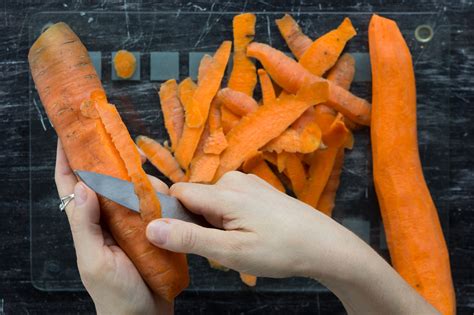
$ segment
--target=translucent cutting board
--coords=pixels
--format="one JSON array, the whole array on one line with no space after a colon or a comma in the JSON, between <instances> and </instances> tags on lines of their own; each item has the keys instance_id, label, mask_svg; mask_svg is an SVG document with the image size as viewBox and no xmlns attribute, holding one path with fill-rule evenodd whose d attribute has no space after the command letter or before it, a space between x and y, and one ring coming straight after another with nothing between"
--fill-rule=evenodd
<instances>
[{"instance_id":1,"label":"translucent cutting board","mask_svg":"<svg viewBox=\"0 0 474 315\"><path fill-rule=\"evenodd\" d=\"M196 74L197 64L203 53L215 51L221 41L232 39L232 18L237 12L199 12L195 13L173 12L41 12L33 15L29 21L30 44L34 42L46 25L61 21L67 22L79 36L90 52L111 102L116 104L133 137L142 134L164 141L166 137L156 89L163 80L175 75L181 79ZM418 97L418 123L420 151L426 177L437 205L448 240L447 222L448 216L446 199L449 171L449 84L449 28L441 24L442 18L438 13L422 12L418 13L391 13L386 15L397 21L411 49L416 70ZM46 116L33 84L30 79L30 123L31 275L33 284L40 290L83 290L76 266L76 260L66 216L58 210L58 199L54 181L56 135ZM369 132L367 128L356 133L354 150L347 152L334 215L335 219L351 229L388 259L384 235L372 180ZM306 34L315 38L336 27L346 15L350 17L359 34L349 43L346 50L354 54L357 60L357 71L352 90L356 95L370 99L371 89L367 36L367 29L371 13L356 13L301 12L293 14ZM233 291L246 289L235 272L223 272L210 269L205 258L189 256L191 283L188 291ZM301 278L285 279L259 279L255 291L261 292L282 291L320 292L326 289L315 281ZM282 16L283 12L257 12L256 41L268 43L281 50L288 51L273 20ZM117 81L111 69L111 55L121 48L136 53L140 67L132 81ZM162 178L156 170L147 165L147 171Z\"/></svg>"}]
</instances>

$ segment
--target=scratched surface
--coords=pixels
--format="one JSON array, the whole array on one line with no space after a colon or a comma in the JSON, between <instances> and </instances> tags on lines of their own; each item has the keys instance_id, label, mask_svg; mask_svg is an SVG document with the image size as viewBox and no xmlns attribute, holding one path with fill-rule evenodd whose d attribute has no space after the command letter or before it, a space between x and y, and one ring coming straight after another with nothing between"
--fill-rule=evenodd
<instances>
[{"instance_id":1,"label":"scratched surface","mask_svg":"<svg viewBox=\"0 0 474 315\"><path fill-rule=\"evenodd\" d=\"M43 264L61 248L67 256L73 254L64 247L70 240L63 217L57 215L55 190L52 185L53 143L43 139L54 135L46 120L44 132L34 102L35 96L29 84L26 56L31 34L44 21L38 18L39 12L59 11L56 16L62 18L73 12L83 21L80 36L91 50L101 51L104 47L95 46L93 39L103 35L101 30L87 31L95 25L98 14L116 11L116 40L110 39L112 44L120 43L122 47L105 47L102 62L106 88L116 102L133 134L144 133L160 139L165 137L160 127L162 123L153 89L157 82L150 82L147 57L143 58L141 82L110 82L110 52L121 48L142 50L146 52L182 50L212 51L224 36L229 38L230 28L222 24L229 20L223 12L258 11L292 11L302 19L305 31L314 37L336 24L339 15L320 14L318 18L303 17L308 12L321 11L325 13L381 11L437 12L429 15L429 22L435 26L435 37L428 47L416 47L413 41L410 47L421 52L415 56L418 85L420 149L426 177L438 206L448 240L460 313L472 313L474 306L474 290L472 268L474 264L473 225L474 214L472 195L474 180L471 168L474 148L471 140L473 109L470 103L474 99L472 91L474 62L472 4L466 0L445 6L442 1L400 2L396 4L374 1L365 2L337 1L330 4L313 5L296 1L278 5L262 2L164 2L157 6L147 2L118 4L105 1L91 7L78 2L35 4L25 8L14 2L4 4L0 17L2 40L0 66L1 89L0 124L4 137L0 153L1 220L0 267L0 311L13 314L30 313L89 313L93 311L92 303L86 292L45 292L36 290L33 285L40 287L38 279L55 279L58 272L64 272L60 264ZM176 308L179 313L307 313L326 314L343 313L343 307L332 294L309 286L310 290L270 292L246 289L239 284L235 275L231 274L214 283L222 289L208 290L194 286L177 299ZM370 187L370 166L358 162L370 153L367 135L363 132L357 135L356 147L346 163L336 216L341 222L355 229L367 230L367 221L371 229L367 237L370 244L385 255L380 236L379 217L373 190L362 191L359 186ZM147 11L150 16L157 16L159 10L181 17L193 11L205 15L204 23L195 22L196 32L189 32L193 19L183 19L170 35L160 23L137 17L139 11ZM360 34L348 51L363 51L366 46L364 17L355 18ZM266 18L259 22L259 40L284 48L278 36L268 37ZM206 268L204 262L196 258L193 275L213 277L222 276ZM360 82L353 88L358 95L366 95L370 90L370 83ZM185 52L180 63L180 77L187 75L188 65ZM417 23L406 17L402 26L408 33ZM190 37L196 35L186 46L172 46ZM30 211L30 183L31 191L33 209L44 213ZM74 269L63 279L75 279ZM63 239L57 237L61 231L65 234Z\"/></svg>"}]
</instances>

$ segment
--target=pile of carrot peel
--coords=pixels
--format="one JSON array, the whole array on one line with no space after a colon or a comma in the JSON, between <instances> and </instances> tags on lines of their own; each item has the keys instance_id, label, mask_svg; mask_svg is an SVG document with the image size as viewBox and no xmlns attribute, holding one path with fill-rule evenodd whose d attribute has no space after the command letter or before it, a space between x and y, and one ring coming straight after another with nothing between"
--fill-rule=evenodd
<instances>
[{"instance_id":1,"label":"pile of carrot peel","mask_svg":"<svg viewBox=\"0 0 474 315\"><path fill-rule=\"evenodd\" d=\"M345 151L353 146L353 130L369 125L371 104L348 91L355 74L355 62L351 54L343 53L346 43L357 34L349 19L345 18L337 28L314 40L305 35L295 20L289 14L275 21L295 59L266 44L254 42L256 18L255 14L245 13L233 17L233 41L224 41L212 56L206 54L200 62L197 81L187 78L178 83L174 77L161 85L158 93L169 141L161 143L145 136L137 137L136 142L154 166L173 182L215 183L226 172L237 170L258 176L280 191L289 193L318 210L330 216L334 207ZM241 273L241 278L247 285L255 286L257 277ZM231 57L233 66L229 78L224 83L224 75ZM261 93L260 100L253 96L258 82ZM257 69L256 60L261 64L262 68ZM213 267L220 265L216 262L212 262Z\"/></svg>"}]
</instances>

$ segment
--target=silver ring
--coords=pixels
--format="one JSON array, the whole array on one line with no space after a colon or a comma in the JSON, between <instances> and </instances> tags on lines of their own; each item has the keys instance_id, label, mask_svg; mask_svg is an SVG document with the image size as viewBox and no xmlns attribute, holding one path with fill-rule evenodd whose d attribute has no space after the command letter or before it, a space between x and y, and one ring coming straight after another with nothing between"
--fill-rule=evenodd
<instances>
[{"instance_id":1,"label":"silver ring","mask_svg":"<svg viewBox=\"0 0 474 315\"><path fill-rule=\"evenodd\" d=\"M67 206L74 198L74 194L73 193L66 196L60 198L61 202L59 206L60 211L63 212Z\"/></svg>"}]
</instances>

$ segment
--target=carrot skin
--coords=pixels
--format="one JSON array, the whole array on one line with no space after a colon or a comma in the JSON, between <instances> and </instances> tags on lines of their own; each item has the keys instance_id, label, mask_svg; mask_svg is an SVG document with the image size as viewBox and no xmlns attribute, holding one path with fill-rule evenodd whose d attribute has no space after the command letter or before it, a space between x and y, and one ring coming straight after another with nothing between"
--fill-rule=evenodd
<instances>
[{"instance_id":1,"label":"carrot skin","mask_svg":"<svg viewBox=\"0 0 474 315\"><path fill-rule=\"evenodd\" d=\"M372 72L373 108L373 119L371 125L371 133L374 182L379 203L392 263L401 276L431 304L443 314L456 314L456 305L448 253L437 211L424 178L418 150L416 112L416 95L415 78L411 54L407 45L397 25L394 21L379 16L373 15L369 25L369 44Z\"/></svg>"},{"instance_id":2,"label":"carrot skin","mask_svg":"<svg viewBox=\"0 0 474 315\"><path fill-rule=\"evenodd\" d=\"M281 34L294 56L299 60L313 43L311 39L303 33L300 27L294 19L290 15L286 14L281 18L275 20Z\"/></svg>"},{"instance_id":3,"label":"carrot skin","mask_svg":"<svg viewBox=\"0 0 474 315\"><path fill-rule=\"evenodd\" d=\"M256 111L259 107L257 103L253 98L244 93L234 90L230 88L224 88L219 91L216 96L223 106L227 107L230 111L236 115L240 116L244 116L252 112Z\"/></svg>"},{"instance_id":4,"label":"carrot skin","mask_svg":"<svg viewBox=\"0 0 474 315\"><path fill-rule=\"evenodd\" d=\"M164 119L165 127L168 133L171 143L171 148L173 152L175 150L182 135L184 123L184 111L183 106L180 101L178 97L178 86L175 79L171 79L162 84L160 87L159 93L160 101Z\"/></svg>"}]
</instances>

